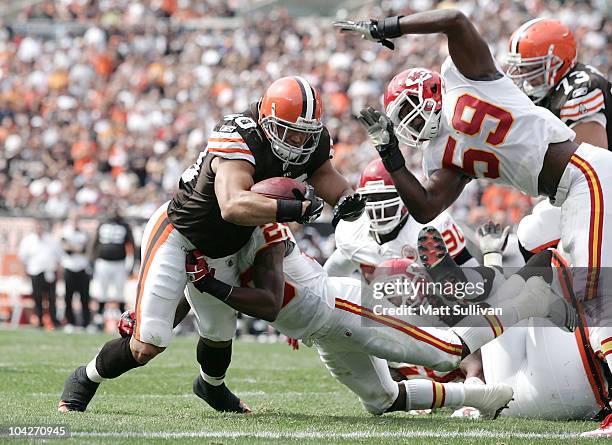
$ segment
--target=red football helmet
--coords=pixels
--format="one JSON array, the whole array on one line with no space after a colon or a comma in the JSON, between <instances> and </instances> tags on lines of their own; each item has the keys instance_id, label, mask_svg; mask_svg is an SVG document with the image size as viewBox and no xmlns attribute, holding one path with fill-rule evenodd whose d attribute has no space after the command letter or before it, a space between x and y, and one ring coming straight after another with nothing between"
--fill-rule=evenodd
<instances>
[{"instance_id":1,"label":"red football helmet","mask_svg":"<svg viewBox=\"0 0 612 445\"><path fill-rule=\"evenodd\" d=\"M389 233L399 224L403 216L408 214L408 210L404 205L399 195L391 177L385 168L380 157L369 163L362 173L361 180L356 192L367 197L365 208L370 220L370 231L376 234L381 235Z\"/></svg>"},{"instance_id":2,"label":"red football helmet","mask_svg":"<svg viewBox=\"0 0 612 445\"><path fill-rule=\"evenodd\" d=\"M280 78L272 83L266 91L261 101L259 112L259 122L266 135L270 140L273 153L285 163L299 165L306 163L318 145L323 126L321 121L322 109L322 102L319 92L304 79L297 76Z\"/></svg>"},{"instance_id":3,"label":"red football helmet","mask_svg":"<svg viewBox=\"0 0 612 445\"><path fill-rule=\"evenodd\" d=\"M438 73L422 68L412 68L397 74L387 85L384 96L384 104L386 113L395 125L395 132L400 142L412 147L418 147L422 142L436 137L439 133L442 104L442 78Z\"/></svg>"},{"instance_id":4,"label":"red football helmet","mask_svg":"<svg viewBox=\"0 0 612 445\"><path fill-rule=\"evenodd\" d=\"M377 283L394 283L400 280L407 283L413 283L413 286L398 286L395 290L400 291L396 293L384 295L390 302L396 306L404 305L407 306L420 306L426 303L426 298L422 291L425 285L421 285L419 289L418 283L426 283L426 278L420 270L418 264L411 259L405 258L392 258L384 261L378 265L373 275L372 286L375 290L377 287ZM379 296L374 298L380 299Z\"/></svg>"},{"instance_id":5,"label":"red football helmet","mask_svg":"<svg viewBox=\"0 0 612 445\"><path fill-rule=\"evenodd\" d=\"M414 260L407 258L393 258L391 259L387 259L377 266L378 268L387 270L383 273L387 276L396 276L401 275L411 277L415 274L411 269L411 265L414 264Z\"/></svg>"},{"instance_id":6,"label":"red football helmet","mask_svg":"<svg viewBox=\"0 0 612 445\"><path fill-rule=\"evenodd\" d=\"M577 52L575 39L570 29L558 20L540 18L526 22L514 32L509 41L509 53L507 57L508 68L507 74L517 85L526 94L536 103L543 99L551 88L555 86L569 71L575 64Z\"/></svg>"}]
</instances>

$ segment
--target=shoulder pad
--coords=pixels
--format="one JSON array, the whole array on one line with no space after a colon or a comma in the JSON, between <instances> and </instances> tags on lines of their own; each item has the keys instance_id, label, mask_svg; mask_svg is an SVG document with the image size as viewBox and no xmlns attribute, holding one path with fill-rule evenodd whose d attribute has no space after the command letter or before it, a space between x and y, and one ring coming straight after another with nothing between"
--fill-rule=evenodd
<instances>
[{"instance_id":1,"label":"shoulder pad","mask_svg":"<svg viewBox=\"0 0 612 445\"><path fill-rule=\"evenodd\" d=\"M254 119L244 114L231 114L225 116L217 124L211 133L208 140L206 148L209 153L227 159L237 159L246 160L255 166L255 158L253 154L252 149L260 143L261 137L258 130L258 126Z\"/></svg>"},{"instance_id":2,"label":"shoulder pad","mask_svg":"<svg viewBox=\"0 0 612 445\"><path fill-rule=\"evenodd\" d=\"M601 89L597 88L590 90L586 90L587 87L583 87L586 91L575 90L576 92L581 94L572 95L570 99L566 101L560 109L560 119L565 122L570 121L576 121L601 111L605 106L605 101L603 92Z\"/></svg>"},{"instance_id":3,"label":"shoulder pad","mask_svg":"<svg viewBox=\"0 0 612 445\"><path fill-rule=\"evenodd\" d=\"M551 100L551 111L559 117L564 122L575 121L598 112L604 107L604 95L600 85L603 78L593 69L586 65L579 64L565 77L559 83L555 88Z\"/></svg>"}]
</instances>

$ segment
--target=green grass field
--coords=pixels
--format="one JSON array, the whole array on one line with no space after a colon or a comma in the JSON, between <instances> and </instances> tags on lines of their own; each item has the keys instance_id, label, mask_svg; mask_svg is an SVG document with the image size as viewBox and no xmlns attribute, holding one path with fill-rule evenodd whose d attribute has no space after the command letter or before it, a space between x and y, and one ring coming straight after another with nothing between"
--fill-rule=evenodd
<instances>
[{"instance_id":1,"label":"green grass field","mask_svg":"<svg viewBox=\"0 0 612 445\"><path fill-rule=\"evenodd\" d=\"M292 351L284 344L261 344L237 342L227 382L254 410L254 415L217 414L191 392L191 384L197 373L195 354L196 337L177 337L167 351L144 367L102 384L86 413L59 414L56 408L65 378L76 366L89 360L109 337L101 335L70 335L29 330L12 331L0 330L0 394L2 402L0 425L68 425L72 436L52 443L91 444L149 444L153 443L242 444L295 443L320 444L324 443L429 444L457 444L594 443L577 437L577 433L596 427L595 422L555 422L502 419L494 421L479 421L451 419L447 410L431 415L413 417L403 413L374 417L365 412L356 398L328 374L314 350L303 347L298 351ZM0 443L26 443L20 440L0 438Z\"/></svg>"}]
</instances>

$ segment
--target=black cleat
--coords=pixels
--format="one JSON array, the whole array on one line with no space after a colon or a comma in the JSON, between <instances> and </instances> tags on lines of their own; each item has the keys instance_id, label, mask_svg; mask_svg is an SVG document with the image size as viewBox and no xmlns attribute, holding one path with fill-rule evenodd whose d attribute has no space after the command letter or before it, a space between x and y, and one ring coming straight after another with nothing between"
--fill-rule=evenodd
<instances>
[{"instance_id":1,"label":"black cleat","mask_svg":"<svg viewBox=\"0 0 612 445\"><path fill-rule=\"evenodd\" d=\"M248 414L252 412L249 406L242 401L234 394L230 391L224 383L218 386L212 385L204 381L202 377L198 375L193 384L193 392L200 398L209 404L214 410L222 412L230 412L244 414Z\"/></svg>"},{"instance_id":2,"label":"black cleat","mask_svg":"<svg viewBox=\"0 0 612 445\"><path fill-rule=\"evenodd\" d=\"M99 384L90 380L87 376L85 366L80 366L71 373L65 382L63 391L58 406L58 411L62 412L75 411L84 412L88 404L94 396Z\"/></svg>"},{"instance_id":3,"label":"black cleat","mask_svg":"<svg viewBox=\"0 0 612 445\"><path fill-rule=\"evenodd\" d=\"M419 232L418 241L418 249L420 261L426 270L431 279L436 282L467 282L465 274L455 262L449 253L446 245L438 230L431 226L426 226Z\"/></svg>"},{"instance_id":4,"label":"black cleat","mask_svg":"<svg viewBox=\"0 0 612 445\"><path fill-rule=\"evenodd\" d=\"M444 289L449 283L453 289L457 283L467 283L468 281L462 269L457 265L452 257L449 253L446 245L441 235L437 229L431 226L427 226L420 230L417 243L418 252L420 261L424 268L432 283L440 283ZM469 298L458 300L454 295L437 292L432 295L428 295L430 304L435 307L453 308L457 306L465 305L469 302ZM449 326L454 326L466 316L462 315L454 315L454 309L448 309L447 315L441 315L439 319Z\"/></svg>"}]
</instances>

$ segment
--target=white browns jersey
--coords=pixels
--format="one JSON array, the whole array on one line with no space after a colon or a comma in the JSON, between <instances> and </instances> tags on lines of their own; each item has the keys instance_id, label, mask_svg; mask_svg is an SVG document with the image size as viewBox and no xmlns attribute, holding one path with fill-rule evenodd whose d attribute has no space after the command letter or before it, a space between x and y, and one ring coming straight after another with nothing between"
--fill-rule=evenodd
<instances>
[{"instance_id":1,"label":"white browns jersey","mask_svg":"<svg viewBox=\"0 0 612 445\"><path fill-rule=\"evenodd\" d=\"M300 339L306 339L323 327L331 315L335 304L334 292L328 290L327 274L323 268L317 261L300 251L296 243L291 253L283 259L283 269L285 281L285 289L283 306L276 319L271 325L287 336ZM295 244L295 240L287 225L280 223L272 223L258 227L254 230L250 244L244 255L239 256L238 264L241 275L242 286L252 286L251 267L258 252L269 245L290 239Z\"/></svg>"},{"instance_id":2,"label":"white browns jersey","mask_svg":"<svg viewBox=\"0 0 612 445\"><path fill-rule=\"evenodd\" d=\"M423 151L423 168L427 176L442 168L456 169L474 178L489 178L495 182L512 186L531 196L538 196L538 178L549 144L574 139L575 133L548 110L537 106L506 76L492 81L474 81L463 76L448 56L441 69L444 91L440 134L428 142Z\"/></svg>"},{"instance_id":3,"label":"white browns jersey","mask_svg":"<svg viewBox=\"0 0 612 445\"><path fill-rule=\"evenodd\" d=\"M420 230L424 227L430 225L436 228L441 234L451 255L455 258L465 247L465 237L449 212L444 211L428 224L421 224L410 217L395 239L379 245L370 234L369 227L369 219L366 213L354 222L340 221L335 232L336 245L343 255L354 263L355 269L359 268L361 272L367 279L367 275L372 272L374 268L387 259L402 258L418 259L417 243Z\"/></svg>"}]
</instances>

